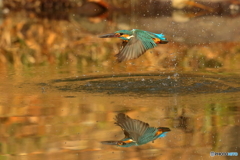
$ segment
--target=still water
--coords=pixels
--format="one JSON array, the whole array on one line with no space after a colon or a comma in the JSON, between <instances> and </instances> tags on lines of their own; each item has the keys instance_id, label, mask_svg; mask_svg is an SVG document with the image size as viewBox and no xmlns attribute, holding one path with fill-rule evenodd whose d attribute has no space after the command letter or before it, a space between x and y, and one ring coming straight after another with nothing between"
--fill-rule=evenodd
<instances>
[{"instance_id":1,"label":"still water","mask_svg":"<svg viewBox=\"0 0 240 160\"><path fill-rule=\"evenodd\" d=\"M44 159L55 160L93 160L97 159L108 160L141 160L150 159L154 160L197 159L239 159L239 157L217 156L211 157L209 152L240 152L240 62L239 34L240 20L238 10L224 10L228 4L222 5L223 10L213 12L208 8L208 12L200 10L175 10L169 7L170 3L162 4L162 0L137 3L132 1L126 5L127 11L109 7L109 17L88 17L83 10L84 6L76 12L67 12L69 15L48 18L46 14L23 12L11 12L1 17L0 58L0 160L40 160ZM169 41L169 44L158 46L137 59L117 64L114 55L118 52L120 45L120 40L98 39L98 35L109 33L122 29L133 29L133 27L158 33L164 33ZM101 144L100 141L119 140L125 137L120 127L114 124L114 117L119 113L124 113L131 117L145 122L154 127L167 127L171 129L167 136L144 145L125 148ZM166 4L165 10L160 12L158 6ZM114 0L113 5L120 7L125 6Z\"/></svg>"}]
</instances>

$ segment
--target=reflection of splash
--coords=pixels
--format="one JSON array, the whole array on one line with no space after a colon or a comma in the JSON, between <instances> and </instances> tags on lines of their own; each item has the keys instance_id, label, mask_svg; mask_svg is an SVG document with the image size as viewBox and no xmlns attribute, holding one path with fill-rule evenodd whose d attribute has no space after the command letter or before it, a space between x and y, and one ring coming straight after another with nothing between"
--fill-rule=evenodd
<instances>
[{"instance_id":1,"label":"reflection of splash","mask_svg":"<svg viewBox=\"0 0 240 160\"><path fill-rule=\"evenodd\" d=\"M183 108L181 112L182 112L181 115L177 116L179 117L174 118L174 120L176 124L176 128L182 129L184 132L188 132L189 133L193 132L194 128L192 120L190 116L187 116L186 112L187 111ZM181 108L177 109L180 110L180 109Z\"/></svg>"}]
</instances>

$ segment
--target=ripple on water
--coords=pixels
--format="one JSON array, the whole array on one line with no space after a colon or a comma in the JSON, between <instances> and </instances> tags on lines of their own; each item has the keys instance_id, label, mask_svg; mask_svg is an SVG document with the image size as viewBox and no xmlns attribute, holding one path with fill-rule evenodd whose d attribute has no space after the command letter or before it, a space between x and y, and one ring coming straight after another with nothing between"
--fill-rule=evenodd
<instances>
[{"instance_id":1,"label":"ripple on water","mask_svg":"<svg viewBox=\"0 0 240 160\"><path fill-rule=\"evenodd\" d=\"M131 74L133 75L125 74L113 75L91 76L75 78L62 79L54 80L52 84L53 87L61 91L66 91L85 92L96 93L119 94L127 94L129 93L138 95L139 94L145 94L149 96L160 95L173 94L171 93L180 94L188 94L211 93L240 92L240 84L238 78L233 76L217 75L208 75L182 74L178 74L178 76L174 76L174 74L163 74L159 75L159 74Z\"/></svg>"}]
</instances>

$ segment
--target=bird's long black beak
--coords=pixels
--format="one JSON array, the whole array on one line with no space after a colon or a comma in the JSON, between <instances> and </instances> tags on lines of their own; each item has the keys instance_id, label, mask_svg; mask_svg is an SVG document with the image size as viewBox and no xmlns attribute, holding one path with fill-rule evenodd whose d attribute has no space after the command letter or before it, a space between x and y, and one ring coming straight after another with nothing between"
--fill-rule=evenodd
<instances>
[{"instance_id":1,"label":"bird's long black beak","mask_svg":"<svg viewBox=\"0 0 240 160\"><path fill-rule=\"evenodd\" d=\"M108 38L119 37L114 33L109 33L111 34L107 34L99 36L99 38Z\"/></svg>"},{"instance_id":2,"label":"bird's long black beak","mask_svg":"<svg viewBox=\"0 0 240 160\"><path fill-rule=\"evenodd\" d=\"M102 144L111 145L118 145L118 141L101 141Z\"/></svg>"}]
</instances>

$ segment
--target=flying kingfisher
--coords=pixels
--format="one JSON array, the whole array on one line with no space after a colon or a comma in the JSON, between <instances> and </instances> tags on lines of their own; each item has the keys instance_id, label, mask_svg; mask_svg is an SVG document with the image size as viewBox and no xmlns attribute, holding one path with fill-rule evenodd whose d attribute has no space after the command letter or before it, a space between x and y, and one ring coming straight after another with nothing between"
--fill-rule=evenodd
<instances>
[{"instance_id":1,"label":"flying kingfisher","mask_svg":"<svg viewBox=\"0 0 240 160\"><path fill-rule=\"evenodd\" d=\"M115 55L117 57L117 61L120 62L127 60L133 59L137 58L143 54L149 49L153 48L157 46L157 44L164 44L168 43L168 42L164 36L163 34L158 34L142 30L136 29L134 29L130 31L128 30L120 30L113 33L99 36L101 38L110 38L115 37L119 38L123 40L122 44L122 48L120 49L119 53Z\"/></svg>"},{"instance_id":2,"label":"flying kingfisher","mask_svg":"<svg viewBox=\"0 0 240 160\"><path fill-rule=\"evenodd\" d=\"M159 127L157 128L153 127L149 127L149 124L141 121L140 120L132 119L128 116L122 113L119 113L115 118L115 124L121 127L123 131L125 136L126 137L119 141L102 141L102 144L114 145L118 146L123 147L137 146L145 144L152 141L152 142L158 138L160 138L165 137L167 132L171 131L169 128L165 127Z\"/></svg>"}]
</instances>

